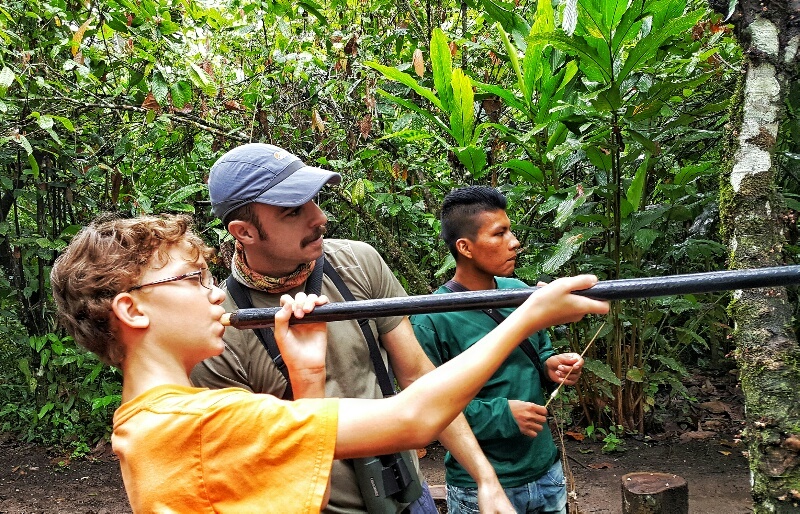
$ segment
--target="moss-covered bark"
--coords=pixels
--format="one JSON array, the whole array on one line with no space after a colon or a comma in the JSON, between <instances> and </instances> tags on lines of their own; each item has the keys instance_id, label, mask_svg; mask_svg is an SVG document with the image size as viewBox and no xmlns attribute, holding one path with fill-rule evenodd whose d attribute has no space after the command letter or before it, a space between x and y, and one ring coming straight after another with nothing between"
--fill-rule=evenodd
<instances>
[{"instance_id":1,"label":"moss-covered bark","mask_svg":"<svg viewBox=\"0 0 800 514\"><path fill-rule=\"evenodd\" d=\"M797 42L792 43L794 29L787 16L791 9L790 2L757 2L741 1L736 19L737 28L749 57L742 96L740 121L732 139L734 156L727 183L722 188L720 201L725 234L730 250L730 268L753 268L783 264L782 249L784 242L779 216L784 208L782 198L775 186L776 166L773 154L783 113L783 103L789 80L796 80ZM754 511L758 513L779 513L800 512L800 348L791 324L791 308L783 287L737 292L729 308L735 323L734 335L746 410L746 436L753 482Z\"/></svg>"}]
</instances>

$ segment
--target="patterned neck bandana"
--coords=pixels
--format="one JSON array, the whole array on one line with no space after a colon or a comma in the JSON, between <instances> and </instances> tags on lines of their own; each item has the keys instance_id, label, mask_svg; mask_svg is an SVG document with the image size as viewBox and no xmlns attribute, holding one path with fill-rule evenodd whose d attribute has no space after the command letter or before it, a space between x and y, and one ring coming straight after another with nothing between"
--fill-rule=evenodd
<instances>
[{"instance_id":1,"label":"patterned neck bandana","mask_svg":"<svg viewBox=\"0 0 800 514\"><path fill-rule=\"evenodd\" d=\"M308 278L315 267L316 261L301 264L295 271L284 277L275 278L263 275L251 269L245 261L243 247L239 241L236 241L231 264L231 268L234 278L243 284L253 289L266 292L270 294L279 294L290 290L304 283Z\"/></svg>"}]
</instances>

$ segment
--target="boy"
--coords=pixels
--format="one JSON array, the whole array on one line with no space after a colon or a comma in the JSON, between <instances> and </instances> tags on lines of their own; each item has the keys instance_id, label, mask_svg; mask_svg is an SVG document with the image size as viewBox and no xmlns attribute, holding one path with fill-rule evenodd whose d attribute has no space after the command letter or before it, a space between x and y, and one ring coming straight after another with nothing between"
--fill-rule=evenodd
<instances>
[{"instance_id":1,"label":"boy","mask_svg":"<svg viewBox=\"0 0 800 514\"><path fill-rule=\"evenodd\" d=\"M546 326L578 320L586 313L607 313L608 304L568 293L593 286L597 279L591 275L559 280L537 292L499 327L462 356L417 380L397 396L380 400L320 398L324 393L326 332L324 323L288 327L290 316L301 317L327 299L303 294L282 297L283 310L276 316L275 335L289 369L296 400L289 402L237 389L206 390L191 387L189 373L198 362L223 351L221 316L224 292L216 287L205 263L212 253L189 228L189 219L181 215L120 220L99 220L80 232L54 264L50 279L62 322L78 343L97 354L105 362L123 369L122 406L115 412L112 445L120 460L124 483L134 512L318 512L324 504L332 460L385 454L424 446L455 418L523 337Z\"/></svg>"}]
</instances>

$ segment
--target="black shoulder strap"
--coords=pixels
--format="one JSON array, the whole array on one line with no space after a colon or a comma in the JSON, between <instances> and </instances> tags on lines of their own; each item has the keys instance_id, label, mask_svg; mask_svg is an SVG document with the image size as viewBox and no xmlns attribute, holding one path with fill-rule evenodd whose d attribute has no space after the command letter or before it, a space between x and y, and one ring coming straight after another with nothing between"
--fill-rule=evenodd
<instances>
[{"instance_id":1,"label":"black shoulder strap","mask_svg":"<svg viewBox=\"0 0 800 514\"><path fill-rule=\"evenodd\" d=\"M519 347L528 357L532 361L540 376L543 386L548 382L548 378L543 369L541 361L537 352L528 338L526 338L520 343ZM494 309L483 309L482 312L492 318L498 325L504 321L505 317ZM450 280L443 285L453 292L462 292L467 290L463 285L453 280Z\"/></svg>"},{"instance_id":2,"label":"black shoulder strap","mask_svg":"<svg viewBox=\"0 0 800 514\"><path fill-rule=\"evenodd\" d=\"M377 342L374 337L368 319L359 319L358 323L367 343L370 355L379 385L385 398L395 394L391 379L382 359ZM342 279L329 262L324 261L324 272L333 282L345 301L354 301L355 299L351 292Z\"/></svg>"},{"instance_id":3,"label":"black shoulder strap","mask_svg":"<svg viewBox=\"0 0 800 514\"><path fill-rule=\"evenodd\" d=\"M306 282L305 292L320 295L321 293L323 275L324 265L325 263L324 252L317 260L314 268L310 276Z\"/></svg>"},{"instance_id":4,"label":"black shoulder strap","mask_svg":"<svg viewBox=\"0 0 800 514\"><path fill-rule=\"evenodd\" d=\"M292 399L293 395L289 373L274 337L273 329L260 328L253 330L272 360L287 382L287 386L283 396L284 399ZM226 280L226 287L238 308L252 308L253 306L248 288L239 283L231 274Z\"/></svg>"}]
</instances>

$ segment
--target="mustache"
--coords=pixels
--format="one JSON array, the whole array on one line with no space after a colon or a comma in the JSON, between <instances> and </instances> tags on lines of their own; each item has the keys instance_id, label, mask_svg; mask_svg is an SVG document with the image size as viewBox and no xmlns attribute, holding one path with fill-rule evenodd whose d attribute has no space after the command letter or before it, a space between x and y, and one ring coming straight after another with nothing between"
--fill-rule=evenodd
<instances>
[{"instance_id":1,"label":"mustache","mask_svg":"<svg viewBox=\"0 0 800 514\"><path fill-rule=\"evenodd\" d=\"M312 243L317 240L321 237L325 235L327 231L326 225L321 225L315 229L312 235L306 238L301 241L301 246L304 247Z\"/></svg>"}]
</instances>

